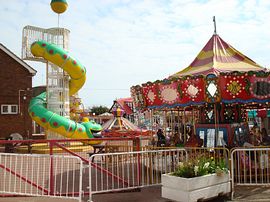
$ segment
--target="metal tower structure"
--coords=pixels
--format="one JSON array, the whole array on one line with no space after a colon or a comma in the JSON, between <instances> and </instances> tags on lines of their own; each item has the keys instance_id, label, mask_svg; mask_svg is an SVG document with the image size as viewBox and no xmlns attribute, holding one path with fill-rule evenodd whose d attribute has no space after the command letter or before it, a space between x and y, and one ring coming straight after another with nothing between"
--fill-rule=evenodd
<instances>
[{"instance_id":1,"label":"metal tower structure","mask_svg":"<svg viewBox=\"0 0 270 202\"><path fill-rule=\"evenodd\" d=\"M32 43L38 40L43 40L57 45L67 51L69 48L69 37L70 31L66 29L62 28L52 28L46 29L27 25L23 28L22 39L22 60L28 60L33 61L42 62L46 64L46 75L47 97L47 108L52 111L62 116L69 118L70 109L69 104L69 76L61 69L53 64L48 62L41 58L34 57L31 52L30 48ZM47 139L59 139L64 137L52 132L47 131Z\"/></svg>"}]
</instances>

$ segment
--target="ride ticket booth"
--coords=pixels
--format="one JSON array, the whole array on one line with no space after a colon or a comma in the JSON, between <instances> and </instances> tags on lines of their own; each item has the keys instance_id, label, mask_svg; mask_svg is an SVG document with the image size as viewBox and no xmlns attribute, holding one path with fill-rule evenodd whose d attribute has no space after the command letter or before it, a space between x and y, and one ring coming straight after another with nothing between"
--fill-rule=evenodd
<instances>
[{"instance_id":1,"label":"ride ticket booth","mask_svg":"<svg viewBox=\"0 0 270 202\"><path fill-rule=\"evenodd\" d=\"M201 139L203 140L203 146L206 147L221 147L225 146L228 147L239 146L243 146L244 143L248 141L249 137L249 129L248 124L243 122L243 123L221 124L218 125L214 124L197 124L195 125L196 129L196 136Z\"/></svg>"}]
</instances>

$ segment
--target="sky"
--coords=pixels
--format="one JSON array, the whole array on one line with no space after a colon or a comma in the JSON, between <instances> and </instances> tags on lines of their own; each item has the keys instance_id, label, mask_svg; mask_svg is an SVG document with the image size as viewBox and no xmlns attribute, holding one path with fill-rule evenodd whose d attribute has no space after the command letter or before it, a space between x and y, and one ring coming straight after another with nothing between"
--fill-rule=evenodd
<instances>
[{"instance_id":1,"label":"sky","mask_svg":"<svg viewBox=\"0 0 270 202\"><path fill-rule=\"evenodd\" d=\"M270 49L270 1L265 0L152 0L67 0L69 6L66 12L60 15L59 26L70 30L69 52L87 68L87 81L79 93L85 106L90 107L101 105L111 107L114 99L130 97L130 87L136 85L165 78L187 67L194 59L214 33L213 15L216 19L217 34L228 43L263 67L269 67L270 63L269 53ZM35 26L47 29L58 26L58 16L50 9L50 0L0 0L0 42L19 57L21 57L22 41L22 29L27 25ZM32 67L38 72L33 79L33 86L46 85L46 71L43 64L26 61Z\"/></svg>"}]
</instances>

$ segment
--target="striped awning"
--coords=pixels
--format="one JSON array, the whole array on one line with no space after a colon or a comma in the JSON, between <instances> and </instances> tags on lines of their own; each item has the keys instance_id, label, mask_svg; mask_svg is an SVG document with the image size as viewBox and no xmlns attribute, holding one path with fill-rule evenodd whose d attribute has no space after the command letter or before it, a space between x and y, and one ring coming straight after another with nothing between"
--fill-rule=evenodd
<instances>
[{"instance_id":1,"label":"striped awning","mask_svg":"<svg viewBox=\"0 0 270 202\"><path fill-rule=\"evenodd\" d=\"M238 51L230 45L224 41L216 34L214 34L207 43L191 64L186 68L170 76L170 78L178 78L182 76L189 75L205 75L212 74L219 75L219 73L223 72L240 71L238 72L259 71L265 69L259 65L249 58Z\"/></svg>"}]
</instances>

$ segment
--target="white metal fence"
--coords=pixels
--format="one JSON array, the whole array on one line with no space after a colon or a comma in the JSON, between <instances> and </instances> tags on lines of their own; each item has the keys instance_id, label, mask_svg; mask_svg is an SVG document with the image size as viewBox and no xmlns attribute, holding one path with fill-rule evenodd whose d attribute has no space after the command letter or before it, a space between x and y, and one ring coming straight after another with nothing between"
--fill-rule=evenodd
<instances>
[{"instance_id":1,"label":"white metal fence","mask_svg":"<svg viewBox=\"0 0 270 202\"><path fill-rule=\"evenodd\" d=\"M180 161L187 161L187 154L185 149L169 149L167 150L143 151L132 152L126 153L113 153L97 154L90 157L89 164L89 201L93 201L92 195L97 193L108 192L132 189L149 186L161 184L161 174L166 173L173 172Z\"/></svg>"},{"instance_id":2,"label":"white metal fence","mask_svg":"<svg viewBox=\"0 0 270 202\"><path fill-rule=\"evenodd\" d=\"M54 155L13 154L12 154L0 153L0 194L11 194L33 196L40 196L75 199L81 202L82 192L82 162L80 158L72 156Z\"/></svg>"},{"instance_id":3,"label":"white metal fence","mask_svg":"<svg viewBox=\"0 0 270 202\"><path fill-rule=\"evenodd\" d=\"M216 159L228 160L230 156L232 188L232 200L233 198L236 185L246 186L248 185L263 186L270 185L270 148L235 148L230 152L226 149L215 149L207 150L199 148L181 148L179 149L151 150L145 151L114 153L104 153L92 155L89 159L89 164L85 158L84 166L81 159L74 156L52 155L14 154L0 153L0 194L10 194L34 196L40 196L64 198L75 199L81 201L82 195L89 191L89 200L92 201L93 194L100 193L126 190L156 185L161 185L161 174L174 171L179 162L185 161L194 156L212 156Z\"/></svg>"},{"instance_id":4,"label":"white metal fence","mask_svg":"<svg viewBox=\"0 0 270 202\"><path fill-rule=\"evenodd\" d=\"M231 168L232 190L232 200L234 196L235 186L238 185L248 186L252 185L270 185L270 163L269 159L270 155L270 148L237 148L231 151Z\"/></svg>"}]
</instances>

